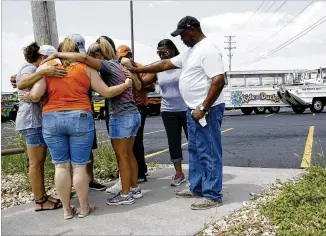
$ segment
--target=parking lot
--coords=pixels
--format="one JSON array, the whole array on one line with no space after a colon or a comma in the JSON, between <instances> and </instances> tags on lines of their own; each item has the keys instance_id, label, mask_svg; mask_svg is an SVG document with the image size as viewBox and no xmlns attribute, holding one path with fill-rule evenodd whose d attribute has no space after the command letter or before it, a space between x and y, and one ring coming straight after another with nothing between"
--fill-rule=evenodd
<instances>
[{"instance_id":1,"label":"parking lot","mask_svg":"<svg viewBox=\"0 0 326 236\"><path fill-rule=\"evenodd\" d=\"M223 131L223 140L224 166L251 167L274 168L300 168L304 156L309 157L311 152L311 163L321 162L320 154L326 149L326 112L315 114L307 111L303 114L299 115L294 113L291 109L284 108L277 114L243 115L240 110L236 110L226 111L222 127ZM144 133L144 141L146 157L147 162L170 164L170 160L166 135L162 121L161 116L151 116L147 118ZM110 143L107 137L107 133L104 121L100 120L96 120L96 126L98 137L98 142L103 143ZM2 125L2 148L6 142L14 140L12 128L7 128L11 125L7 123ZM187 140L183 134L184 163L188 163Z\"/></svg>"},{"instance_id":2,"label":"parking lot","mask_svg":"<svg viewBox=\"0 0 326 236\"><path fill-rule=\"evenodd\" d=\"M279 114L243 115L240 110L236 110L226 111L222 127L223 131L224 166L248 167L279 168L300 168L306 150L306 157L311 151L311 163L321 161L319 156L326 148L326 112L318 114L313 114L307 110L303 115L295 114L290 108L282 108ZM146 157L147 162L165 163L166 164L171 163L170 160L166 135L162 121L161 116L151 116L146 121L144 136L144 141ZM107 140L107 135L104 121L97 121L96 124L99 138L102 142ZM183 137L184 163L188 163L187 142L185 135ZM313 133L308 137L308 132L313 128ZM312 147L308 143L312 142ZM309 139L307 145L307 138Z\"/></svg>"}]
</instances>

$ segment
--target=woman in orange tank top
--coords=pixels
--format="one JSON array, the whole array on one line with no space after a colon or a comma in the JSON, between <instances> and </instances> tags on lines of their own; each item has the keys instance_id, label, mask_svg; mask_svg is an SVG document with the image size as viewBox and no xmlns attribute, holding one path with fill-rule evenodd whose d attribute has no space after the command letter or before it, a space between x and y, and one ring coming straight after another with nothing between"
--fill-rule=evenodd
<instances>
[{"instance_id":1,"label":"woman in orange tank top","mask_svg":"<svg viewBox=\"0 0 326 236\"><path fill-rule=\"evenodd\" d=\"M119 170L121 177L122 190L116 196L108 198L106 203L109 205L129 205L135 203L135 199L142 198L142 194L141 189L138 185L138 169L137 162L134 156L133 151L134 141L141 123L141 118L133 97L132 88L130 88L117 97L110 99L109 114L110 114L109 123L109 136L118 161ZM134 85L138 91L141 87L141 83L138 79L137 74L133 74L123 67L131 63L129 59L123 58L119 63L118 56L108 41L102 37L88 47L87 55L78 53L56 53L44 61L49 61L58 58L69 60L74 60L88 65L100 72L102 78L108 85L113 86L124 83L127 77L133 77Z\"/></svg>"},{"instance_id":2,"label":"woman in orange tank top","mask_svg":"<svg viewBox=\"0 0 326 236\"><path fill-rule=\"evenodd\" d=\"M70 205L70 193L72 182L77 194L80 205L80 212L78 217L83 218L89 215L96 208L88 204L88 177L86 169L86 164L90 162L90 154L94 136L94 123L90 101L88 95L90 87L104 97L110 98L119 95L132 86L132 80L128 79L122 84L116 86L108 87L99 76L98 72L82 63L77 63L72 60L58 60L58 59L47 62L58 67L64 67L68 73L64 78L46 77L35 83L30 93L26 95L34 102L38 102L47 91L48 101L44 104L42 112L43 116L43 135L51 153L53 163L55 164L55 185L63 205L65 219L71 219L76 212L76 208ZM66 52L78 52L78 48L76 48L74 42L70 39L66 39L59 45L59 51ZM71 163L73 168L73 179L70 173Z\"/></svg>"}]
</instances>

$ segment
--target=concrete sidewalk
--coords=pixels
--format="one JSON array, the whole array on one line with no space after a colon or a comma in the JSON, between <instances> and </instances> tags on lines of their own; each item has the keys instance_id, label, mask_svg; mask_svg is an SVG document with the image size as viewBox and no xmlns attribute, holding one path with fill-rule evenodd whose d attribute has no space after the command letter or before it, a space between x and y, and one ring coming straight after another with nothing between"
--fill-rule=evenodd
<instances>
[{"instance_id":1,"label":"concrete sidewalk","mask_svg":"<svg viewBox=\"0 0 326 236\"><path fill-rule=\"evenodd\" d=\"M175 198L175 192L185 187L173 188L169 186L174 170L171 168L162 169L150 173L149 181L141 185L144 195L142 199L136 200L136 204L125 206L107 206L105 203L108 196L105 192L90 191L90 203L96 204L97 208L90 216L84 219L80 219L76 217L70 220L64 220L62 209L53 211L35 212L32 203L10 208L2 211L2 235L192 235L199 231L204 225L230 213L242 207L243 201L250 200L249 192L260 193L262 188L273 182L278 178L283 179L292 178L303 170L285 169L270 169L252 168L224 167L224 205L218 208L214 209L199 211L194 211L190 209L190 205L197 200ZM76 199L72 199L72 204L78 205Z\"/></svg>"}]
</instances>

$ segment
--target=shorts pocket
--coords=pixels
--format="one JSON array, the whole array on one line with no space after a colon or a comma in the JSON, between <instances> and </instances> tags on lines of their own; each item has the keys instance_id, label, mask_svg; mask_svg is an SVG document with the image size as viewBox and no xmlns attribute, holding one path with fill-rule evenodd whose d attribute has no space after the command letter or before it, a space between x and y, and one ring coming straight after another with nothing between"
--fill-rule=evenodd
<instances>
[{"instance_id":1,"label":"shorts pocket","mask_svg":"<svg viewBox=\"0 0 326 236\"><path fill-rule=\"evenodd\" d=\"M43 133L52 134L57 132L57 118L53 115L49 114L45 114L42 119Z\"/></svg>"},{"instance_id":2,"label":"shorts pocket","mask_svg":"<svg viewBox=\"0 0 326 236\"><path fill-rule=\"evenodd\" d=\"M95 128L93 126L92 119L93 119L88 112L82 112L77 116L79 117L75 117L74 122L75 128L75 132L81 134L81 135L87 133Z\"/></svg>"}]
</instances>

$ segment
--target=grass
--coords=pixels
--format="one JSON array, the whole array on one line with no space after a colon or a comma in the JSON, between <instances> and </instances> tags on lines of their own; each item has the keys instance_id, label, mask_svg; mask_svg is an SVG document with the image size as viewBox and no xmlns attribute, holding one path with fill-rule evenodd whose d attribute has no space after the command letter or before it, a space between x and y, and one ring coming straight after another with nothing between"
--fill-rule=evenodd
<instances>
[{"instance_id":1,"label":"grass","mask_svg":"<svg viewBox=\"0 0 326 236\"><path fill-rule=\"evenodd\" d=\"M261 208L261 213L271 219L272 223L278 226L277 235L320 235L326 235L326 169L319 165L310 167L307 172L303 174L299 181L295 184L285 183L282 193L273 201L270 202Z\"/></svg>"},{"instance_id":2,"label":"grass","mask_svg":"<svg viewBox=\"0 0 326 236\"><path fill-rule=\"evenodd\" d=\"M94 152L94 177L97 179L106 180L110 178L115 178L118 174L118 167L115 154L112 148L106 143L102 143L98 145L98 148ZM27 156L26 145L23 137L16 131L15 142L10 142L5 148L12 148L23 147L26 153L7 156L1 158L1 164L2 174L8 175L9 174L23 174L28 180L28 170L27 166L28 160ZM51 156L49 151L47 151L47 155L45 163L45 179L46 185L54 186L54 166L52 162Z\"/></svg>"},{"instance_id":3,"label":"grass","mask_svg":"<svg viewBox=\"0 0 326 236\"><path fill-rule=\"evenodd\" d=\"M326 235L326 158L324 154L313 154L320 164L311 166L297 178L294 180L283 181L278 180L272 185L270 189L261 196L255 196L249 204L238 211L233 213L226 218L229 223L226 224L227 228L223 228L225 225L222 220L213 225L218 232L213 235L223 235L227 236L244 235L269 235L273 231L276 235L293 236L322 236ZM207 228L207 224L198 235L206 235L205 231Z\"/></svg>"}]
</instances>

